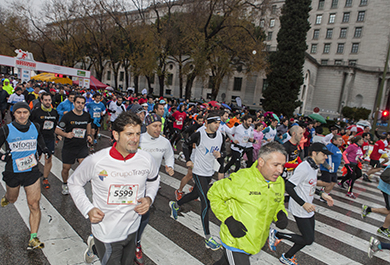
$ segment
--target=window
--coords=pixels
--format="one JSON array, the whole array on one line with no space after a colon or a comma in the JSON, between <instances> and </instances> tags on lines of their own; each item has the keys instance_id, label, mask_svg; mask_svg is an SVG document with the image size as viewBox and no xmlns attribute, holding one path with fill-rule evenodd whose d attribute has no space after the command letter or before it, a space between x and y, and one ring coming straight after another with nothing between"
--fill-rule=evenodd
<instances>
[{"instance_id":1,"label":"window","mask_svg":"<svg viewBox=\"0 0 390 265\"><path fill-rule=\"evenodd\" d=\"M360 38L361 36L362 31L362 27L356 27L355 29L354 38Z\"/></svg>"},{"instance_id":2,"label":"window","mask_svg":"<svg viewBox=\"0 0 390 265\"><path fill-rule=\"evenodd\" d=\"M119 81L122 82L124 81L124 71L121 71L119 77Z\"/></svg>"},{"instance_id":3,"label":"window","mask_svg":"<svg viewBox=\"0 0 390 265\"><path fill-rule=\"evenodd\" d=\"M333 34L333 29L327 29L326 38L327 39L331 39Z\"/></svg>"},{"instance_id":4,"label":"window","mask_svg":"<svg viewBox=\"0 0 390 265\"><path fill-rule=\"evenodd\" d=\"M337 8L338 2L338 0L332 0L331 8Z\"/></svg>"},{"instance_id":5,"label":"window","mask_svg":"<svg viewBox=\"0 0 390 265\"><path fill-rule=\"evenodd\" d=\"M173 74L169 73L167 77L167 85L171 86L173 83Z\"/></svg>"},{"instance_id":6,"label":"window","mask_svg":"<svg viewBox=\"0 0 390 265\"><path fill-rule=\"evenodd\" d=\"M343 15L342 23L343 22L344 23L348 23L349 21L350 16L350 12L345 12Z\"/></svg>"},{"instance_id":7,"label":"window","mask_svg":"<svg viewBox=\"0 0 390 265\"><path fill-rule=\"evenodd\" d=\"M346 38L347 34L347 28L341 28L340 30L340 34L339 38Z\"/></svg>"},{"instance_id":8,"label":"window","mask_svg":"<svg viewBox=\"0 0 390 265\"><path fill-rule=\"evenodd\" d=\"M321 24L322 19L322 15L317 15L316 18L315 24Z\"/></svg>"},{"instance_id":9,"label":"window","mask_svg":"<svg viewBox=\"0 0 390 265\"><path fill-rule=\"evenodd\" d=\"M360 2L360 6L366 6L368 1L366 0L361 0Z\"/></svg>"},{"instance_id":10,"label":"window","mask_svg":"<svg viewBox=\"0 0 390 265\"><path fill-rule=\"evenodd\" d=\"M272 33L274 32L268 32L267 39L267 41L271 41L272 39Z\"/></svg>"},{"instance_id":11,"label":"window","mask_svg":"<svg viewBox=\"0 0 390 265\"><path fill-rule=\"evenodd\" d=\"M241 91L242 83L242 78L240 77L235 77L234 80L234 84L233 91Z\"/></svg>"},{"instance_id":12,"label":"window","mask_svg":"<svg viewBox=\"0 0 390 265\"><path fill-rule=\"evenodd\" d=\"M364 21L365 15L365 11L359 11L358 14L357 21L360 22Z\"/></svg>"},{"instance_id":13,"label":"window","mask_svg":"<svg viewBox=\"0 0 390 265\"><path fill-rule=\"evenodd\" d=\"M261 21L260 19L260 27L263 28L265 24L265 22L263 18Z\"/></svg>"},{"instance_id":14,"label":"window","mask_svg":"<svg viewBox=\"0 0 390 265\"><path fill-rule=\"evenodd\" d=\"M353 43L352 46L351 53L358 53L359 47L359 43Z\"/></svg>"},{"instance_id":15,"label":"window","mask_svg":"<svg viewBox=\"0 0 390 265\"><path fill-rule=\"evenodd\" d=\"M271 49L271 45L266 45L266 51L270 51Z\"/></svg>"},{"instance_id":16,"label":"window","mask_svg":"<svg viewBox=\"0 0 390 265\"><path fill-rule=\"evenodd\" d=\"M327 65L328 64L328 60L326 59L322 59L321 61L321 65Z\"/></svg>"},{"instance_id":17,"label":"window","mask_svg":"<svg viewBox=\"0 0 390 265\"><path fill-rule=\"evenodd\" d=\"M315 54L317 51L317 44L313 44L311 45L311 49L310 53Z\"/></svg>"},{"instance_id":18,"label":"window","mask_svg":"<svg viewBox=\"0 0 390 265\"><path fill-rule=\"evenodd\" d=\"M209 89L213 88L214 80L213 76L209 76L208 88L211 88Z\"/></svg>"},{"instance_id":19,"label":"window","mask_svg":"<svg viewBox=\"0 0 390 265\"><path fill-rule=\"evenodd\" d=\"M324 6L325 0L319 0L318 8L319 10L323 10L324 8Z\"/></svg>"},{"instance_id":20,"label":"window","mask_svg":"<svg viewBox=\"0 0 390 265\"><path fill-rule=\"evenodd\" d=\"M272 5L271 14L276 14L277 6L276 5Z\"/></svg>"},{"instance_id":21,"label":"window","mask_svg":"<svg viewBox=\"0 0 390 265\"><path fill-rule=\"evenodd\" d=\"M319 39L319 35L320 31L319 29L315 29L313 33L313 39L316 39L314 40Z\"/></svg>"},{"instance_id":22,"label":"window","mask_svg":"<svg viewBox=\"0 0 390 265\"><path fill-rule=\"evenodd\" d=\"M349 60L349 65L352 66L356 66L357 62L357 60Z\"/></svg>"},{"instance_id":23,"label":"window","mask_svg":"<svg viewBox=\"0 0 390 265\"><path fill-rule=\"evenodd\" d=\"M345 7L351 7L352 5L352 0L346 0L345 5Z\"/></svg>"},{"instance_id":24,"label":"window","mask_svg":"<svg viewBox=\"0 0 390 265\"><path fill-rule=\"evenodd\" d=\"M344 61L340 60L335 60L334 63L334 65L342 65L342 62Z\"/></svg>"},{"instance_id":25,"label":"window","mask_svg":"<svg viewBox=\"0 0 390 265\"><path fill-rule=\"evenodd\" d=\"M343 53L344 49L344 43L339 43L337 49L337 53L339 53L339 54Z\"/></svg>"},{"instance_id":26,"label":"window","mask_svg":"<svg viewBox=\"0 0 390 265\"><path fill-rule=\"evenodd\" d=\"M275 25L275 19L271 19L270 22L270 27L274 27Z\"/></svg>"},{"instance_id":27,"label":"window","mask_svg":"<svg viewBox=\"0 0 390 265\"><path fill-rule=\"evenodd\" d=\"M263 84L262 89L263 93L268 87L268 83L267 79L263 79Z\"/></svg>"},{"instance_id":28,"label":"window","mask_svg":"<svg viewBox=\"0 0 390 265\"><path fill-rule=\"evenodd\" d=\"M164 92L168 95L171 95L171 89L166 89L166 92Z\"/></svg>"},{"instance_id":29,"label":"window","mask_svg":"<svg viewBox=\"0 0 390 265\"><path fill-rule=\"evenodd\" d=\"M324 48L323 53L328 54L330 52L330 48L331 44L330 43L326 43L325 45L324 43Z\"/></svg>"},{"instance_id":30,"label":"window","mask_svg":"<svg viewBox=\"0 0 390 265\"><path fill-rule=\"evenodd\" d=\"M333 24L335 21L336 14L332 13L334 14L330 14L329 19L329 24Z\"/></svg>"},{"instance_id":31,"label":"window","mask_svg":"<svg viewBox=\"0 0 390 265\"><path fill-rule=\"evenodd\" d=\"M107 78L105 79L110 80L111 80L111 71L107 71Z\"/></svg>"}]
</instances>

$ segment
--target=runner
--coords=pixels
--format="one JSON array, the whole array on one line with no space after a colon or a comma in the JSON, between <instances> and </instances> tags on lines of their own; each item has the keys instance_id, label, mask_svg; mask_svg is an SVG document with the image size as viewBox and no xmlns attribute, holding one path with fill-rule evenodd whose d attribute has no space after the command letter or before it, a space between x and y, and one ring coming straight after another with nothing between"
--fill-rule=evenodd
<instances>
[{"instance_id":1,"label":"runner","mask_svg":"<svg viewBox=\"0 0 390 265\"><path fill-rule=\"evenodd\" d=\"M165 171L169 176L173 176L174 172L174 153L169 141L165 137L160 136L161 128L161 119L156 113L150 113L145 119L145 124L147 129L146 133L141 134L140 145L139 143L140 149L150 154L154 159L157 168L161 167L163 157L165 162ZM144 264L144 261L141 244L141 237L144 230L149 220L150 213L149 211L142 216L141 223L137 233L137 242L135 256L135 260L137 264L142 265Z\"/></svg>"},{"instance_id":2,"label":"runner","mask_svg":"<svg viewBox=\"0 0 390 265\"><path fill-rule=\"evenodd\" d=\"M8 99L8 103L10 106L10 110L12 119L14 119L13 114L13 105L19 102L25 101L25 98L23 94L22 93L22 89L21 87L17 87L15 90L15 93L11 94Z\"/></svg>"},{"instance_id":3,"label":"runner","mask_svg":"<svg viewBox=\"0 0 390 265\"><path fill-rule=\"evenodd\" d=\"M243 169L231 174L228 178L215 182L208 192L211 207L216 216L222 223L220 229L220 235L224 249L224 254L220 260L213 265L235 264L246 265L250 264L249 258L260 251L267 239L270 223L275 220L277 228L285 229L288 223L287 214L284 205L284 181L280 176L283 171L283 166L286 160L286 153L283 147L278 143L274 142L262 147L259 152L259 159L253 164L251 168Z\"/></svg>"},{"instance_id":4,"label":"runner","mask_svg":"<svg viewBox=\"0 0 390 265\"><path fill-rule=\"evenodd\" d=\"M50 94L44 93L42 96L42 103L40 108L33 110L31 115L30 120L39 124L40 126L40 131L43 135L46 147L50 150L51 154L54 154L55 144L55 137L54 133L57 126L58 120L58 114L56 110L52 108L51 103L52 105L52 98ZM52 167L52 157L48 157L50 158L45 158L45 160L42 185L45 189L49 189L50 185L48 179L49 174ZM42 151L38 146L38 154L40 158Z\"/></svg>"},{"instance_id":5,"label":"runner","mask_svg":"<svg viewBox=\"0 0 390 265\"><path fill-rule=\"evenodd\" d=\"M314 241L315 223L314 215L315 207L312 203L314 198L315 193L320 195L325 200L326 200L329 206L333 206L333 199L325 193L316 189L317 178L317 174L320 164L324 163L328 155L333 155L326 147L324 144L318 142L312 144L308 150L309 156L296 168L294 173L286 183L286 191L290 196L289 207L289 211L293 215L301 235L281 233L271 227L269 237L269 246L272 252L276 250L276 246L282 238L293 242L294 244L288 252L282 254L279 260L284 264L297 264L295 257L296 253L307 245L311 245Z\"/></svg>"},{"instance_id":6,"label":"runner","mask_svg":"<svg viewBox=\"0 0 390 265\"><path fill-rule=\"evenodd\" d=\"M41 175L38 168L37 155L37 144L46 156L46 158L50 158L51 152L45 146L43 136L40 132L38 124L29 121L30 109L26 102L19 102L14 105L13 111L14 111L15 120L11 123L2 127L0 131L0 146L5 143L6 149L6 153L1 159L6 162L5 169L3 172L3 179L6 184L6 192L4 196L1 200L1 206L4 207L10 203L15 203L18 198L20 187L23 186L25 191L30 214L29 218L30 232L31 232L27 250L33 250L39 248L44 248L44 244L38 239L37 234L41 217L40 204L41 192L39 179Z\"/></svg>"},{"instance_id":7,"label":"runner","mask_svg":"<svg viewBox=\"0 0 390 265\"><path fill-rule=\"evenodd\" d=\"M189 137L183 145L183 151L185 155L187 163L186 162L187 167L193 168L193 177L195 182L195 186L191 193L184 195L182 199L178 201L170 201L169 205L171 209L171 217L176 220L181 206L200 197L201 201L202 222L203 230L206 238L205 243L207 248L214 250L220 249L221 245L215 241L213 237L211 237L209 227L209 210L210 206L207 197L206 198L209 187L209 185L216 170L219 174L223 176L223 171L224 137L218 130L220 122L220 117L218 112L214 111L209 113L205 123L205 127L203 127ZM195 150L193 150L194 154L193 161L190 160L190 155L192 150L192 146L195 142L196 146Z\"/></svg>"},{"instance_id":8,"label":"runner","mask_svg":"<svg viewBox=\"0 0 390 265\"><path fill-rule=\"evenodd\" d=\"M276 127L278 123L278 120L274 118L271 118L270 121L270 125L263 130L263 145L264 145L273 141L274 141L275 137L276 137L277 133Z\"/></svg>"},{"instance_id":9,"label":"runner","mask_svg":"<svg viewBox=\"0 0 390 265\"><path fill-rule=\"evenodd\" d=\"M76 96L75 92L70 92L68 98L64 101L60 103L56 109L59 115L59 120L61 120L63 115L64 115L72 110L73 110L74 106L75 94Z\"/></svg>"},{"instance_id":10,"label":"runner","mask_svg":"<svg viewBox=\"0 0 390 265\"><path fill-rule=\"evenodd\" d=\"M303 136L303 130L300 126L296 125L290 128L291 139L285 143L283 145L287 153L287 161L284 166L285 168L283 176L285 180L287 180L293 175L294 171L296 168L302 161L300 157L300 154L302 151L299 146L300 141Z\"/></svg>"},{"instance_id":11,"label":"runner","mask_svg":"<svg viewBox=\"0 0 390 265\"><path fill-rule=\"evenodd\" d=\"M385 208L376 208L370 207L366 205L362 205L362 211L361 215L364 219L368 214L372 212L381 214L386 216L385 220L383 224L376 232L389 238L390 238L390 229L389 231L390 223L390 184L385 182L380 178L378 187L377 188L382 192L385 203ZM385 169L388 169L390 166L389 166Z\"/></svg>"},{"instance_id":12,"label":"runner","mask_svg":"<svg viewBox=\"0 0 390 265\"><path fill-rule=\"evenodd\" d=\"M88 112L91 116L92 121L93 121L91 124L93 143L95 146L97 143L97 139L99 134L99 130L101 126L101 121L103 116L106 112L106 110L105 106L101 101L101 94L96 93L93 97L94 101L86 105L86 108Z\"/></svg>"},{"instance_id":13,"label":"runner","mask_svg":"<svg viewBox=\"0 0 390 265\"><path fill-rule=\"evenodd\" d=\"M110 130L112 126L112 124L115 120L121 113L126 111L126 108L124 104L123 103L123 97L119 96L118 95L116 103L115 101L111 101L107 110L111 115L110 118Z\"/></svg>"},{"instance_id":14,"label":"runner","mask_svg":"<svg viewBox=\"0 0 390 265\"><path fill-rule=\"evenodd\" d=\"M317 186L324 187L324 192L329 195L331 191L337 182L337 172L340 165L341 164L342 154L339 148L343 143L343 138L339 135L334 135L332 139L331 138L331 143L327 145L328 150L334 154L327 157L326 161L327 167L324 166L325 163L320 165L321 175L317 181ZM320 201L327 202L321 198L320 197Z\"/></svg>"},{"instance_id":15,"label":"runner","mask_svg":"<svg viewBox=\"0 0 390 265\"><path fill-rule=\"evenodd\" d=\"M247 162L247 168L251 167L253 163L253 142L255 142L254 137L254 131L251 126L252 122L252 117L248 114L242 118L242 124L236 126L231 129L231 134L234 134L233 140L233 144L231 146L232 156L225 169L225 174L229 170L232 165L235 164L235 173L239 170L241 165L240 161L243 155L246 154L248 159Z\"/></svg>"},{"instance_id":16,"label":"runner","mask_svg":"<svg viewBox=\"0 0 390 265\"><path fill-rule=\"evenodd\" d=\"M362 166L361 162L363 161L363 154L362 150L360 146L363 144L363 140L361 136L357 136L351 139L351 145L347 147L347 148L343 153L343 158L345 163L344 166L347 170L347 172L339 184L340 187L344 188L344 184L348 179L348 183L349 187L346 196L356 200L356 196L352 193L354 182L362 176L362 169L361 171Z\"/></svg>"},{"instance_id":17,"label":"runner","mask_svg":"<svg viewBox=\"0 0 390 265\"><path fill-rule=\"evenodd\" d=\"M76 206L83 215L91 221L93 240L89 240L89 248L95 245L98 256L102 264L133 264L135 256L136 242L136 236L141 220L141 216L147 213L158 191L159 182L158 167L151 155L142 150L138 150L140 138L141 120L131 112L124 112L113 122L113 132L116 142L112 147L106 148L88 157L75 171L69 179L69 190ZM91 180L93 200L92 204L86 195L84 187ZM76 97L76 109L78 99Z\"/></svg>"},{"instance_id":18,"label":"runner","mask_svg":"<svg viewBox=\"0 0 390 265\"><path fill-rule=\"evenodd\" d=\"M330 129L330 133L328 134L324 137L323 136L322 142L326 145L330 144L332 139L336 134L337 136L338 130L338 128L334 126L333 125Z\"/></svg>"},{"instance_id":19,"label":"runner","mask_svg":"<svg viewBox=\"0 0 390 265\"><path fill-rule=\"evenodd\" d=\"M63 116L55 130L55 133L65 138L62 151L62 156L63 168L61 173L63 181L62 188L62 195L68 195L69 193L67 182L69 175L69 171L72 165L77 159L80 164L89 153L89 150L87 144L87 140L92 145L91 126L92 119L89 114L83 111L85 104L85 98L81 96L76 96L74 102L75 108Z\"/></svg>"},{"instance_id":20,"label":"runner","mask_svg":"<svg viewBox=\"0 0 390 265\"><path fill-rule=\"evenodd\" d=\"M181 131L182 129L187 115L184 110L185 110L185 105L183 104L181 104L178 111L175 111L172 115L173 120L174 118L173 126L174 132L170 141L174 149L174 151L177 151L176 147L177 141L181 139Z\"/></svg>"},{"instance_id":21,"label":"runner","mask_svg":"<svg viewBox=\"0 0 390 265\"><path fill-rule=\"evenodd\" d=\"M382 155L386 154L385 147L386 147L385 142L387 134L385 133L384 133L380 135L377 135L379 139L375 144L372 151L370 155L370 163L369 163L372 168L368 171L365 177L369 178L370 180L370 175L380 171L382 169L380 159Z\"/></svg>"}]
</instances>

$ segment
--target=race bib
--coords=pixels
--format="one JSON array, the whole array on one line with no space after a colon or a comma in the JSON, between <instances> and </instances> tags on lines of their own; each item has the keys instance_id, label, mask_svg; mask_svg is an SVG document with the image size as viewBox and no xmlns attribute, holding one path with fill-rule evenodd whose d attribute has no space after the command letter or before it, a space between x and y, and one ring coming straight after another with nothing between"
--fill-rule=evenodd
<instances>
[{"instance_id":1,"label":"race bib","mask_svg":"<svg viewBox=\"0 0 390 265\"><path fill-rule=\"evenodd\" d=\"M243 143L248 143L249 137L248 136L244 136L243 139Z\"/></svg>"},{"instance_id":2,"label":"race bib","mask_svg":"<svg viewBox=\"0 0 390 265\"><path fill-rule=\"evenodd\" d=\"M29 169L37 165L37 161L34 154L32 154L28 156L23 158L16 159L15 162L19 171L24 171Z\"/></svg>"},{"instance_id":3,"label":"race bib","mask_svg":"<svg viewBox=\"0 0 390 265\"><path fill-rule=\"evenodd\" d=\"M181 121L177 121L176 124L178 125L182 125L184 123Z\"/></svg>"},{"instance_id":4,"label":"race bib","mask_svg":"<svg viewBox=\"0 0 390 265\"><path fill-rule=\"evenodd\" d=\"M101 117L100 112L94 112L93 114L93 118L100 118Z\"/></svg>"},{"instance_id":5,"label":"race bib","mask_svg":"<svg viewBox=\"0 0 390 265\"><path fill-rule=\"evenodd\" d=\"M121 184L111 184L110 187L108 196L107 200L107 204L116 205L132 205L137 204L137 198L139 187L139 185L137 184L119 185Z\"/></svg>"},{"instance_id":6,"label":"race bib","mask_svg":"<svg viewBox=\"0 0 390 265\"><path fill-rule=\"evenodd\" d=\"M52 121L45 121L43 125L43 129L46 130L51 130L54 126L54 122Z\"/></svg>"},{"instance_id":7,"label":"race bib","mask_svg":"<svg viewBox=\"0 0 390 265\"><path fill-rule=\"evenodd\" d=\"M86 130L87 129L75 128L71 131L74 133L74 137L77 138L84 138Z\"/></svg>"}]
</instances>

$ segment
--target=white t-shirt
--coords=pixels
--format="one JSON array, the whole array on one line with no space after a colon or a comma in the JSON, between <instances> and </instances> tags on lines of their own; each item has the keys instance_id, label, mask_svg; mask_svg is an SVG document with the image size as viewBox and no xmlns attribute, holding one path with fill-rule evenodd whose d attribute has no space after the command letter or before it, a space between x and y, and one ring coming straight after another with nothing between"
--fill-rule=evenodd
<instances>
[{"instance_id":1,"label":"white t-shirt","mask_svg":"<svg viewBox=\"0 0 390 265\"><path fill-rule=\"evenodd\" d=\"M254 131L252 127L250 126L249 128L245 129L245 128L241 123L239 126L233 127L231 133L234 134L234 139L239 141L238 145L245 148L249 148L253 146L253 143L248 141L250 138L254 139ZM233 145L231 147L232 151L233 150L241 153L243 150Z\"/></svg>"},{"instance_id":2,"label":"white t-shirt","mask_svg":"<svg viewBox=\"0 0 390 265\"><path fill-rule=\"evenodd\" d=\"M163 157L165 160L165 164L169 167L174 168L174 152L170 143L169 140L161 136L157 138L153 138L149 135L150 134L146 132L142 134L141 133L140 143L139 145L141 150L143 150L147 152L152 155L156 162L158 167L160 167L162 162Z\"/></svg>"},{"instance_id":3,"label":"white t-shirt","mask_svg":"<svg viewBox=\"0 0 390 265\"><path fill-rule=\"evenodd\" d=\"M151 155L142 150L137 150L136 154L131 158L126 160L115 159L110 154L110 148L106 148L96 153L88 156L78 167L68 180L69 191L75 204L84 217L88 218L88 212L95 207L101 210L105 215L102 221L96 224L92 224L92 233L96 238L105 243L117 242L125 239L131 234L137 231L141 220L141 216L133 210L138 203L137 200L147 196L154 200L158 190L160 179L158 173L158 167ZM84 185L91 180L92 192L92 203L88 198L85 192Z\"/></svg>"},{"instance_id":4,"label":"white t-shirt","mask_svg":"<svg viewBox=\"0 0 390 265\"><path fill-rule=\"evenodd\" d=\"M118 106L116 102L112 101L109 106L109 110L114 111L115 111L115 113L111 113L110 121L113 122L114 122L117 117L124 111L126 111L126 107L122 104Z\"/></svg>"},{"instance_id":5,"label":"white t-shirt","mask_svg":"<svg viewBox=\"0 0 390 265\"><path fill-rule=\"evenodd\" d=\"M295 185L296 185L295 190L298 196L304 200L305 202L312 203L313 201L316 188L317 180L317 175L318 169L313 169L306 160L299 164L296 168L293 175L288 180ZM314 212L309 213L301 206L291 197L289 203L289 211L295 216L302 218L309 218L313 216Z\"/></svg>"}]
</instances>

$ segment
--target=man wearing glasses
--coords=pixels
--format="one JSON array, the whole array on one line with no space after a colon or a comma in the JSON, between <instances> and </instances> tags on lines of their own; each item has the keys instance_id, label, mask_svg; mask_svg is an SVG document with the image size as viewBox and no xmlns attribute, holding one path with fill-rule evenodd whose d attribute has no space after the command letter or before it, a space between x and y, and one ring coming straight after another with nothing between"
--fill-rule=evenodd
<instances>
[{"instance_id":1,"label":"man wearing glasses","mask_svg":"<svg viewBox=\"0 0 390 265\"><path fill-rule=\"evenodd\" d=\"M80 96L76 96L74 102L74 109L66 113L61 119L55 131L55 133L64 137L65 138L62 150L62 156L63 168L61 173L63 181L62 188L62 195L68 195L69 193L67 182L69 175L69 171L71 167L77 159L80 164L86 156L87 157L89 153L89 149L87 145L87 140L91 145L93 140L91 134L91 123L92 121L90 116L87 112L83 111L86 101L84 97Z\"/></svg>"}]
</instances>

